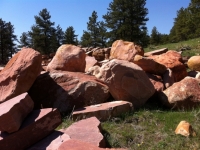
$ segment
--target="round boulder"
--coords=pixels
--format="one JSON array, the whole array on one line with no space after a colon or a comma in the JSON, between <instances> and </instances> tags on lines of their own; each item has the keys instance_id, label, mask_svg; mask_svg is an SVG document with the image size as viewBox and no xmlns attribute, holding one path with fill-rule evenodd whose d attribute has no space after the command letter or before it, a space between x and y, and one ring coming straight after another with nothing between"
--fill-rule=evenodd
<instances>
[{"instance_id":1,"label":"round boulder","mask_svg":"<svg viewBox=\"0 0 200 150\"><path fill-rule=\"evenodd\" d=\"M200 56L193 56L188 60L188 64L187 62L189 68L192 70L196 71L200 71Z\"/></svg>"}]
</instances>

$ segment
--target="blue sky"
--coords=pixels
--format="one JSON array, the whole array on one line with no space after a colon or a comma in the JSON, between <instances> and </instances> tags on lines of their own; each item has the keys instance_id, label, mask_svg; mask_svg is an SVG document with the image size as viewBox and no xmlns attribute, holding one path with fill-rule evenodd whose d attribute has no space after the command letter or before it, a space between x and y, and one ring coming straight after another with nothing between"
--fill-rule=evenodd
<instances>
[{"instance_id":1,"label":"blue sky","mask_svg":"<svg viewBox=\"0 0 200 150\"><path fill-rule=\"evenodd\" d=\"M19 38L23 32L30 31L31 26L36 23L35 22L34 16L39 14L40 11L45 8L50 12L52 22L55 22L55 27L59 24L64 32L68 26L73 26L76 34L78 34L79 40L83 33L83 30L87 30L87 23L89 20L89 18L94 10L97 12L99 22L102 21L102 15L105 15L109 6L109 3L113 0L0 0L0 16L4 21L9 22L9 21L14 25L15 29L15 33ZM146 7L149 10L147 26L149 33L150 34L153 27L156 26L158 31L161 33L169 34L171 27L172 29L174 19L176 16L176 12L182 7L186 8L189 4L191 0L147 0Z\"/></svg>"}]
</instances>

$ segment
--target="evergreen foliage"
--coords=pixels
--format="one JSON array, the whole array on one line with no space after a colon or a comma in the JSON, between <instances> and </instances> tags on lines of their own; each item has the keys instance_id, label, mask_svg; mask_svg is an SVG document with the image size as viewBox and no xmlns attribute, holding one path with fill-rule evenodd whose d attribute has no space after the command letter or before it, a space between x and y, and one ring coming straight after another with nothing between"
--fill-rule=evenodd
<instances>
[{"instance_id":1,"label":"evergreen foliage","mask_svg":"<svg viewBox=\"0 0 200 150\"><path fill-rule=\"evenodd\" d=\"M3 63L3 64L7 63L10 58L12 58L13 54L17 52L17 47L15 42L17 42L17 37L14 33L14 26L10 23L12 22L6 22L1 19L0 20L0 64Z\"/></svg>"},{"instance_id":2,"label":"evergreen foliage","mask_svg":"<svg viewBox=\"0 0 200 150\"><path fill-rule=\"evenodd\" d=\"M78 45L78 43L77 36L79 36L75 34L75 31L73 27L71 26L69 26L66 30L64 36L64 42L65 44L69 44Z\"/></svg>"},{"instance_id":3,"label":"evergreen foliage","mask_svg":"<svg viewBox=\"0 0 200 150\"><path fill-rule=\"evenodd\" d=\"M144 46L148 45L148 39L146 23L149 19L146 17L148 13L148 9L146 7L145 9L146 1L147 0L128 0L130 1L124 0L114 0L109 4L108 13L102 17L104 18L106 23L105 24L106 26L109 30L108 35L107 35L111 43L119 39L136 42Z\"/></svg>"}]
</instances>

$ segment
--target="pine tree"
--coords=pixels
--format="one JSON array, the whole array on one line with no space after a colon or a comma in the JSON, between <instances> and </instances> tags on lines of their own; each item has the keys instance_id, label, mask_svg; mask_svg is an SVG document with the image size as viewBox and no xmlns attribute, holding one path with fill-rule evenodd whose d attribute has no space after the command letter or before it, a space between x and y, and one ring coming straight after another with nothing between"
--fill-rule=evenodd
<instances>
[{"instance_id":1,"label":"pine tree","mask_svg":"<svg viewBox=\"0 0 200 150\"><path fill-rule=\"evenodd\" d=\"M150 41L151 44L156 45L160 44L161 40L161 36L159 35L161 35L158 31L156 27L154 26L151 32L151 36Z\"/></svg>"},{"instance_id":2,"label":"pine tree","mask_svg":"<svg viewBox=\"0 0 200 150\"><path fill-rule=\"evenodd\" d=\"M14 33L14 27L11 23L11 22L6 23L6 22L1 19L0 20L0 63L4 63L3 64L7 63L10 58L12 57L15 52L17 52L16 41L17 43L17 37Z\"/></svg>"},{"instance_id":3,"label":"pine tree","mask_svg":"<svg viewBox=\"0 0 200 150\"><path fill-rule=\"evenodd\" d=\"M48 9L43 9L43 10L39 12L39 16L35 16L34 19L35 17L36 24L31 27L31 31L29 32L31 36L33 44L34 45L32 45L35 50L37 50L43 54L48 54L54 51L54 47L53 49L51 42L52 44L52 37L55 30L53 26L54 26L54 22L51 22L50 19L51 18L50 13L46 10Z\"/></svg>"},{"instance_id":4,"label":"pine tree","mask_svg":"<svg viewBox=\"0 0 200 150\"><path fill-rule=\"evenodd\" d=\"M144 38L148 39L146 23L149 19L146 17L148 13L148 9L146 7L145 9L146 0L128 0L130 1L124 0L113 0L109 5L109 6L107 14L102 17L104 18L106 23L106 27L110 30L108 34L108 36L111 42L113 42L116 40L120 39L129 41L133 41L144 45L148 44L143 42L147 41L148 40L143 41L142 38Z\"/></svg>"},{"instance_id":5,"label":"pine tree","mask_svg":"<svg viewBox=\"0 0 200 150\"><path fill-rule=\"evenodd\" d=\"M66 30L64 36L64 43L66 44L70 44L77 45L78 44L77 40L77 36L79 36L75 34L75 31L73 27L71 26L69 26Z\"/></svg>"},{"instance_id":6,"label":"pine tree","mask_svg":"<svg viewBox=\"0 0 200 150\"><path fill-rule=\"evenodd\" d=\"M92 45L92 41L90 33L86 31L83 31L83 34L81 38L80 44L84 47L88 47Z\"/></svg>"},{"instance_id":7,"label":"pine tree","mask_svg":"<svg viewBox=\"0 0 200 150\"><path fill-rule=\"evenodd\" d=\"M24 31L20 37L19 43L21 43L17 46L20 48L25 47L31 47L31 41L29 33L25 32Z\"/></svg>"}]
</instances>

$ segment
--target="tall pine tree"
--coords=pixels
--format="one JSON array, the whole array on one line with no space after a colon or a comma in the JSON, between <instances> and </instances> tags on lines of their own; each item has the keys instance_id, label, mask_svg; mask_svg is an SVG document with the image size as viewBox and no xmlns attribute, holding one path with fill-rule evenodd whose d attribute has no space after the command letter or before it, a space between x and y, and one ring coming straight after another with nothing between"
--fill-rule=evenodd
<instances>
[{"instance_id":1,"label":"tall pine tree","mask_svg":"<svg viewBox=\"0 0 200 150\"><path fill-rule=\"evenodd\" d=\"M128 0L130 1L124 0L113 0L109 5L108 11L106 15L102 16L104 17L106 23L106 27L110 30L108 34L109 40L110 38L111 43L115 41L116 40L121 39L129 41L133 41L139 43L143 45L147 45L147 30L146 23L149 19L146 17L148 13L148 9L146 7L145 9L146 1L147 0ZM145 39L144 41L142 40Z\"/></svg>"},{"instance_id":2,"label":"tall pine tree","mask_svg":"<svg viewBox=\"0 0 200 150\"><path fill-rule=\"evenodd\" d=\"M75 31L73 27L71 26L69 26L66 30L64 36L64 43L66 44L70 44L77 45L78 44L77 40L77 36L79 36L75 34Z\"/></svg>"}]
</instances>

